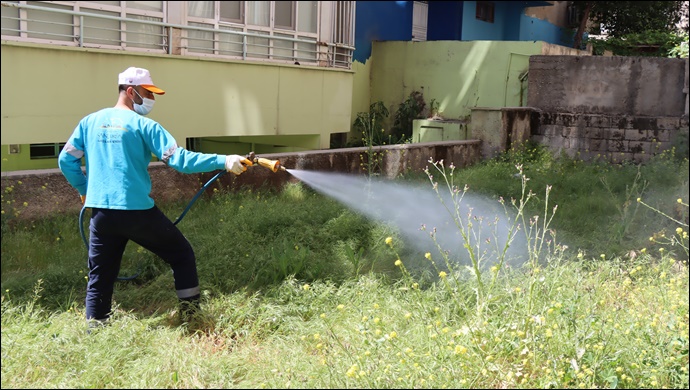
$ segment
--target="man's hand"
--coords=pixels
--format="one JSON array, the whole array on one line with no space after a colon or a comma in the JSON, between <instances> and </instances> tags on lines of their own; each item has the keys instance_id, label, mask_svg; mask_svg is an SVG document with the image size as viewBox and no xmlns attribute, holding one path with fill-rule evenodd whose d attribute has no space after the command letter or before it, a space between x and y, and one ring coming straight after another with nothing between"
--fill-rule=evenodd
<instances>
[{"instance_id":1,"label":"man's hand","mask_svg":"<svg viewBox=\"0 0 690 390\"><path fill-rule=\"evenodd\" d=\"M246 158L239 155L234 154L232 155L227 155L225 165L226 170L235 174L235 175L239 175L245 171L246 171L247 167L253 165L251 161Z\"/></svg>"}]
</instances>

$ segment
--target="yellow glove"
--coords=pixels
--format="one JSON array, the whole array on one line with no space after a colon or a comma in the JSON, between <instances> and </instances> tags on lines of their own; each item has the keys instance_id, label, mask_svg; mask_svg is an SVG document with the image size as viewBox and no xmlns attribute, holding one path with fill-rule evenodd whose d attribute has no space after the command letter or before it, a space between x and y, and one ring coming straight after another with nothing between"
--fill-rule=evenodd
<instances>
[{"instance_id":1,"label":"yellow glove","mask_svg":"<svg viewBox=\"0 0 690 390\"><path fill-rule=\"evenodd\" d=\"M84 204L85 203L86 195L80 195L80 199L82 204Z\"/></svg>"},{"instance_id":2,"label":"yellow glove","mask_svg":"<svg viewBox=\"0 0 690 390\"><path fill-rule=\"evenodd\" d=\"M235 175L239 175L245 171L246 171L247 167L253 165L251 161L248 159L239 155L234 154L232 155L227 155L225 165L226 170L235 174Z\"/></svg>"}]
</instances>

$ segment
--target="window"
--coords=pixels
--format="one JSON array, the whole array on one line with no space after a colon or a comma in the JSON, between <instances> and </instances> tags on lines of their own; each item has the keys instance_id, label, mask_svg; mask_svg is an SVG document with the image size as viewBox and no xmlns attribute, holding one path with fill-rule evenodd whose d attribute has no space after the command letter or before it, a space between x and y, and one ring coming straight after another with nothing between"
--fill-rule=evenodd
<instances>
[{"instance_id":1,"label":"window","mask_svg":"<svg viewBox=\"0 0 690 390\"><path fill-rule=\"evenodd\" d=\"M344 46L354 46L354 2L336 2L336 16L333 41L335 45L335 49L332 57L333 66L340 67L347 66L346 64L351 63L352 55L352 51Z\"/></svg>"},{"instance_id":2,"label":"window","mask_svg":"<svg viewBox=\"0 0 690 390\"><path fill-rule=\"evenodd\" d=\"M166 40L164 27L148 23L129 21L125 19L159 22L165 22L165 1L116 1L28 2L15 2L16 7L2 7L2 31L3 39L9 36L15 40L58 44L72 46L116 49L129 48L138 48L160 52L165 49Z\"/></svg>"},{"instance_id":3,"label":"window","mask_svg":"<svg viewBox=\"0 0 690 390\"><path fill-rule=\"evenodd\" d=\"M412 38L413 41L426 41L427 34L428 12L428 1L415 1L413 5Z\"/></svg>"},{"instance_id":4,"label":"window","mask_svg":"<svg viewBox=\"0 0 690 390\"><path fill-rule=\"evenodd\" d=\"M61 150L62 150L66 143L47 143L45 144L30 144L30 159L57 158Z\"/></svg>"},{"instance_id":5,"label":"window","mask_svg":"<svg viewBox=\"0 0 690 390\"><path fill-rule=\"evenodd\" d=\"M275 1L275 27L277 28L289 30L294 30L295 28L294 20L295 20L294 10L295 6L294 2L290 1Z\"/></svg>"},{"instance_id":6,"label":"window","mask_svg":"<svg viewBox=\"0 0 690 390\"><path fill-rule=\"evenodd\" d=\"M318 6L317 1L298 1L298 31L303 32L317 34L317 16Z\"/></svg>"},{"instance_id":7,"label":"window","mask_svg":"<svg viewBox=\"0 0 690 390\"><path fill-rule=\"evenodd\" d=\"M494 7L495 7L493 2L485 1L476 1L476 19L477 19L491 23L495 22L494 21Z\"/></svg>"},{"instance_id":8,"label":"window","mask_svg":"<svg viewBox=\"0 0 690 390\"><path fill-rule=\"evenodd\" d=\"M2 40L104 49L164 53L173 55L218 56L240 59L250 58L308 65L350 68L354 49L354 25L355 1L322 2L317 1L74 1L7 1L2 9Z\"/></svg>"},{"instance_id":9,"label":"window","mask_svg":"<svg viewBox=\"0 0 690 390\"><path fill-rule=\"evenodd\" d=\"M220 21L241 23L244 19L244 1L220 1L220 6L219 11Z\"/></svg>"},{"instance_id":10,"label":"window","mask_svg":"<svg viewBox=\"0 0 690 390\"><path fill-rule=\"evenodd\" d=\"M319 1L198 1L189 3L186 22L187 26L200 27L215 31L187 30L187 42L182 44L187 53L191 53L284 61L289 63L300 62L316 64L319 15ZM247 36L229 33L236 32L252 34Z\"/></svg>"},{"instance_id":11,"label":"window","mask_svg":"<svg viewBox=\"0 0 690 390\"><path fill-rule=\"evenodd\" d=\"M186 138L186 145L185 149L189 151L193 151L196 152L200 151L200 138Z\"/></svg>"}]
</instances>

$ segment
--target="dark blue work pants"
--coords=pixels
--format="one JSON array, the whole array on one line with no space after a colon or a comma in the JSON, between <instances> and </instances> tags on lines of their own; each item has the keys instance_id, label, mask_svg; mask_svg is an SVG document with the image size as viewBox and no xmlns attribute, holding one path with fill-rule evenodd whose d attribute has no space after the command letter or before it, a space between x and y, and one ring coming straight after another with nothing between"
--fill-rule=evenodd
<instances>
[{"instance_id":1,"label":"dark blue work pants","mask_svg":"<svg viewBox=\"0 0 690 390\"><path fill-rule=\"evenodd\" d=\"M172 268L175 287L178 297L182 300L198 299L200 292L194 252L189 242L175 225L156 206L147 210L121 210L93 208L90 222L89 277L86 298L86 319L105 320L110 316L114 286L117 279L126 245L131 240L160 257Z\"/></svg>"}]
</instances>

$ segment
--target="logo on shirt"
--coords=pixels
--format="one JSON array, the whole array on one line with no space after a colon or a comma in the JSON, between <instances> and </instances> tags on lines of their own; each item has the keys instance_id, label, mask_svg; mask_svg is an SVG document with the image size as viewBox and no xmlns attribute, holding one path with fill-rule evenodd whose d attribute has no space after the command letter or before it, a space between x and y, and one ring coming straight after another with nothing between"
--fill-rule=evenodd
<instances>
[{"instance_id":1,"label":"logo on shirt","mask_svg":"<svg viewBox=\"0 0 690 390\"><path fill-rule=\"evenodd\" d=\"M109 122L104 123L100 126L102 129L113 130L127 131L127 129L123 122L121 118L114 117L110 118L109 117Z\"/></svg>"},{"instance_id":2,"label":"logo on shirt","mask_svg":"<svg viewBox=\"0 0 690 390\"><path fill-rule=\"evenodd\" d=\"M98 142L103 143L121 143L124 132L128 131L123 122L121 118L113 117L107 122L104 123L99 127L103 130L98 133Z\"/></svg>"}]
</instances>

